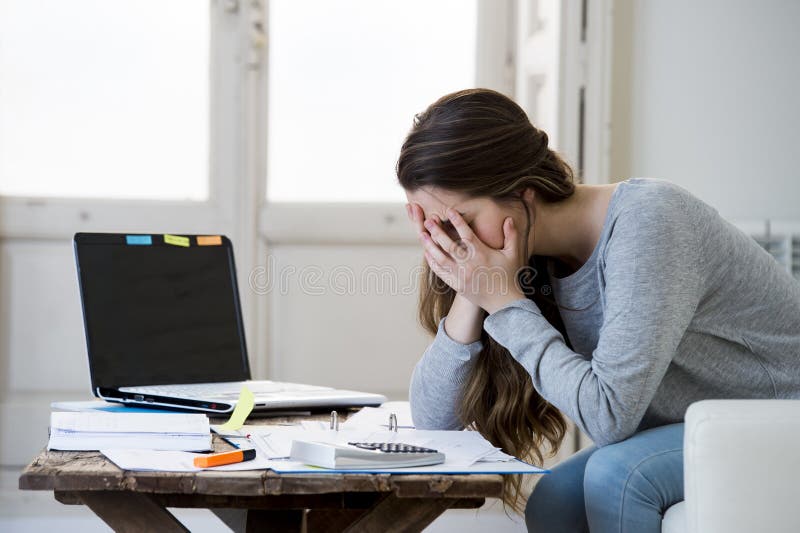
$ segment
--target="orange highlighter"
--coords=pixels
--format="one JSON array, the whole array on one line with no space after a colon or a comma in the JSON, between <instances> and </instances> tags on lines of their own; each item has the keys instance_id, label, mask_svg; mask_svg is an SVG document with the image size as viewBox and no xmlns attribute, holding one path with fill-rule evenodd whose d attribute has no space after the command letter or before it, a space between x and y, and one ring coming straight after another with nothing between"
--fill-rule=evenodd
<instances>
[{"instance_id":1,"label":"orange highlighter","mask_svg":"<svg viewBox=\"0 0 800 533\"><path fill-rule=\"evenodd\" d=\"M256 449L246 449L244 450L237 450L226 452L218 453L195 457L193 461L195 467L204 468L219 466L247 461L255 459L256 453Z\"/></svg>"}]
</instances>

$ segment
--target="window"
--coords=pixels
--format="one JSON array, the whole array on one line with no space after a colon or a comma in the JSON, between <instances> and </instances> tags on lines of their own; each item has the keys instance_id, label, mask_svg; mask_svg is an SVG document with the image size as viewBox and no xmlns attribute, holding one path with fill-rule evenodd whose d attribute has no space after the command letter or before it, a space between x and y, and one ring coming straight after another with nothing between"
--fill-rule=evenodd
<instances>
[{"instance_id":1,"label":"window","mask_svg":"<svg viewBox=\"0 0 800 533\"><path fill-rule=\"evenodd\" d=\"M71 0L67 2L60 0L1 0L0 9L0 195L14 196L204 200L209 196L208 144L209 120L209 3L190 0Z\"/></svg>"},{"instance_id":2,"label":"window","mask_svg":"<svg viewBox=\"0 0 800 533\"><path fill-rule=\"evenodd\" d=\"M376 2L372 0L273 0L269 5L267 199L272 202L404 202L404 196L396 181L394 168L403 139L412 124L413 116L445 93L475 86L478 0L397 0Z\"/></svg>"}]
</instances>

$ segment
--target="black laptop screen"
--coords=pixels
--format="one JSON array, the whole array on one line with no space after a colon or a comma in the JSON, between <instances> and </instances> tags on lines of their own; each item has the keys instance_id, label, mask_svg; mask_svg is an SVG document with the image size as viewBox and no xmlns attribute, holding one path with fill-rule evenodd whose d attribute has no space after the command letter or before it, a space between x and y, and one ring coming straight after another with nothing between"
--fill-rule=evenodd
<instances>
[{"instance_id":1,"label":"black laptop screen","mask_svg":"<svg viewBox=\"0 0 800 533\"><path fill-rule=\"evenodd\" d=\"M107 234L76 234L75 242L93 389L126 386L233 381L250 379L238 297L232 247L227 239L221 237L219 245L197 246L195 236L185 237L190 246L165 244L163 235L150 235L150 244L127 244L125 235Z\"/></svg>"}]
</instances>

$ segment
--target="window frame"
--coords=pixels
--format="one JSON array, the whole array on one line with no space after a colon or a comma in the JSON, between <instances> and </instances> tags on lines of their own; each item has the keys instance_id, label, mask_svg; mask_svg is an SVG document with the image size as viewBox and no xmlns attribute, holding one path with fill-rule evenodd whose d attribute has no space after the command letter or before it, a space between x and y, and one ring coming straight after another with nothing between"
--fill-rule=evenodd
<instances>
[{"instance_id":1,"label":"window frame","mask_svg":"<svg viewBox=\"0 0 800 533\"><path fill-rule=\"evenodd\" d=\"M224 233L230 237L235 246L241 301L253 376L263 377L267 369L265 336L260 325L263 314L259 300L244 284L264 251L256 227L259 203L257 199L264 196L263 172L256 166L259 157L258 139L260 118L251 112L258 107L258 90L264 86L259 69L264 53L264 3L258 0L208 0L209 17L209 97L208 198L202 201L65 197L0 196L0 240L70 241L76 231L163 233Z\"/></svg>"},{"instance_id":2,"label":"window frame","mask_svg":"<svg viewBox=\"0 0 800 533\"><path fill-rule=\"evenodd\" d=\"M260 239L267 243L298 244L410 244L416 242L416 237L407 224L405 211L402 202L287 202L271 201L262 196L263 200L259 207L258 226ZM514 5L513 0L477 0L476 59L476 87L490 87L513 97L515 72ZM266 95L257 114L262 116L260 137L265 141L258 145L264 149L255 165L259 168L266 169L267 152L266 138ZM268 81L264 73L262 80L265 85L261 87L260 94L267 95ZM267 73L267 57L262 57L259 71ZM265 186L269 177L266 171L262 175Z\"/></svg>"},{"instance_id":3,"label":"window frame","mask_svg":"<svg viewBox=\"0 0 800 533\"><path fill-rule=\"evenodd\" d=\"M242 90L241 64L236 58L242 45L238 2L210 0L209 52L209 124L208 199L199 201L191 200L125 199L78 197L0 195L0 238L70 240L74 231L131 231L133 227L142 232L161 232L167 227L177 232L200 227L232 228L236 218L237 190L223 177L238 174L242 171L241 126L235 95ZM143 208L149 209L146 220L141 215Z\"/></svg>"}]
</instances>

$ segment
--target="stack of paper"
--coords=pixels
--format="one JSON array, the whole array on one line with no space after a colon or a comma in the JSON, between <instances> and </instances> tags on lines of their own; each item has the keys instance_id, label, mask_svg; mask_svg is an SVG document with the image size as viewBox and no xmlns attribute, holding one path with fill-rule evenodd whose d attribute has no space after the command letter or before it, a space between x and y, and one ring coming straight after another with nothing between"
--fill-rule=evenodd
<instances>
[{"instance_id":1,"label":"stack of paper","mask_svg":"<svg viewBox=\"0 0 800 533\"><path fill-rule=\"evenodd\" d=\"M321 472L319 468L311 467L290 459L292 443L297 440L336 444L342 445L351 442L396 442L436 449L445 455L445 462L438 465L403 468L378 468L369 471L391 473L545 473L547 471L520 461L496 448L478 433L473 431L436 431L401 429L397 432L384 429L356 428L344 428L337 431L299 426L245 426L240 432L250 433L250 439L260 455L268 460L269 467L277 472L288 473Z\"/></svg>"},{"instance_id":2,"label":"stack of paper","mask_svg":"<svg viewBox=\"0 0 800 533\"><path fill-rule=\"evenodd\" d=\"M230 470L263 469L268 468L280 473L364 472L408 474L430 473L453 474L486 473L511 474L516 473L542 474L548 471L520 461L498 450L475 431L418 431L400 428L397 432L380 428L344 428L337 431L328 429L306 428L302 425L286 426L248 426L225 433L227 438L244 439L257 450L256 460L214 468ZM445 455L444 463L434 465L399 468L378 467L364 470L318 468L290 459L292 444L298 440L322 443L343 444L350 442L396 442L436 449ZM103 453L121 468L132 470L198 471L192 464L192 455L150 450L112 450L102 449Z\"/></svg>"},{"instance_id":3,"label":"stack of paper","mask_svg":"<svg viewBox=\"0 0 800 533\"><path fill-rule=\"evenodd\" d=\"M158 450L202 451L211 449L211 437L208 419L204 414L170 414L86 412L52 412L51 416L49 450L149 449Z\"/></svg>"},{"instance_id":4,"label":"stack of paper","mask_svg":"<svg viewBox=\"0 0 800 533\"><path fill-rule=\"evenodd\" d=\"M287 458L290 454L292 442L296 440L313 441L343 445L349 442L396 442L435 449L445 454L447 463L453 466L468 467L479 461L505 461L514 459L493 446L478 433L473 431L449 431L405 430L395 431L347 428L337 431L309 429L299 426L265 426L261 427L251 427L253 444L261 449L269 459Z\"/></svg>"}]
</instances>

